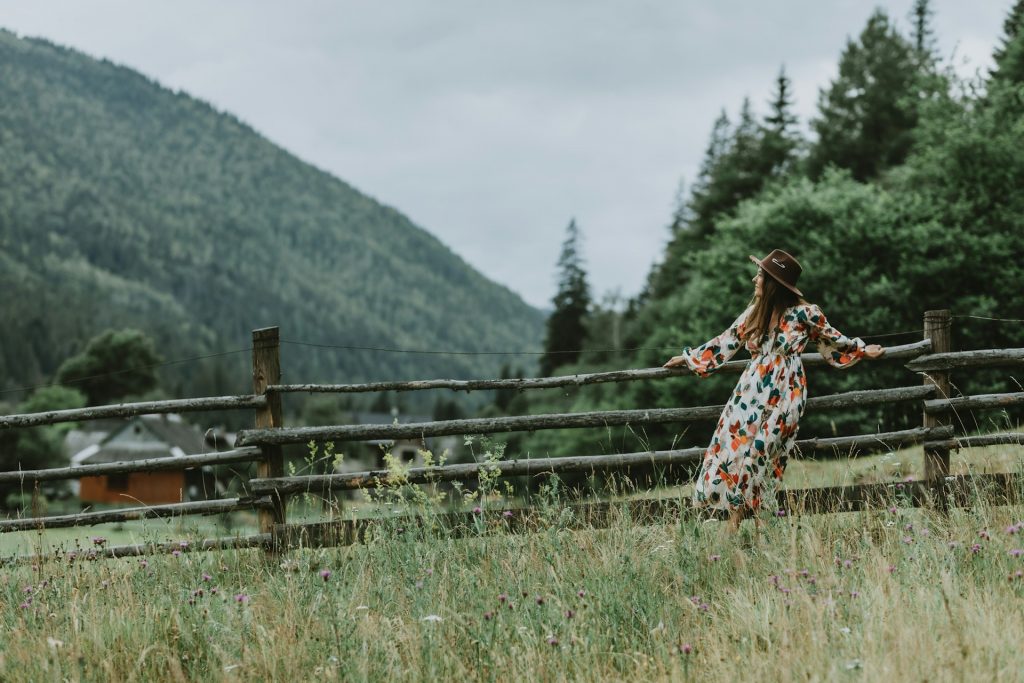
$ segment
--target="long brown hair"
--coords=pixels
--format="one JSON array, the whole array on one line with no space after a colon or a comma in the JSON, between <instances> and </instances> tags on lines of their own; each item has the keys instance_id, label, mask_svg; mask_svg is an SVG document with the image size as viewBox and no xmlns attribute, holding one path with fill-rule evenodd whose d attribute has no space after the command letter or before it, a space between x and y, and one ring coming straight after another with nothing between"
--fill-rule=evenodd
<instances>
[{"instance_id":1,"label":"long brown hair","mask_svg":"<svg viewBox=\"0 0 1024 683\"><path fill-rule=\"evenodd\" d=\"M761 297L754 296L749 305L754 305L744 322L743 339L752 341L759 344L772 329L773 322L779 319L783 311L792 306L807 303L803 298L782 285L761 269L758 270L762 278Z\"/></svg>"}]
</instances>

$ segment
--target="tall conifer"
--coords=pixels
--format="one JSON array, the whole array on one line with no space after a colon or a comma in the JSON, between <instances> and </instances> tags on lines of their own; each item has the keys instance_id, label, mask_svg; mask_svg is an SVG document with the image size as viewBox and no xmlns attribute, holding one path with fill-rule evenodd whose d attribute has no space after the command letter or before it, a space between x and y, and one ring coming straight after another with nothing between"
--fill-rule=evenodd
<instances>
[{"instance_id":1,"label":"tall conifer","mask_svg":"<svg viewBox=\"0 0 1024 683\"><path fill-rule=\"evenodd\" d=\"M840 58L838 77L819 96L819 117L811 122L819 138L812 148L808 160L808 171L812 178L818 178L827 166L833 165L850 170L856 179L865 180L875 177L884 169L900 164L907 157L912 141L912 131L917 122L916 95L919 85L919 68L914 46L898 34L883 11L877 9L856 41L849 41Z\"/></svg>"},{"instance_id":2,"label":"tall conifer","mask_svg":"<svg viewBox=\"0 0 1024 683\"><path fill-rule=\"evenodd\" d=\"M547 322L547 332L545 342L545 352L540 361L541 375L550 376L558 367L577 362L586 334L585 319L588 313L591 298L580 252L581 234L574 218L569 223L558 262L558 290L553 299L554 309Z\"/></svg>"}]
</instances>

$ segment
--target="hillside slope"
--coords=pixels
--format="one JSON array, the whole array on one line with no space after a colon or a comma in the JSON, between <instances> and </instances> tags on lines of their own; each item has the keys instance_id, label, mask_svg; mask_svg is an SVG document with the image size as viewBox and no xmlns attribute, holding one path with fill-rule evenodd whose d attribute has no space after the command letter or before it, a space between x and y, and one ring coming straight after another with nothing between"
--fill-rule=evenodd
<instances>
[{"instance_id":1,"label":"hillside slope","mask_svg":"<svg viewBox=\"0 0 1024 683\"><path fill-rule=\"evenodd\" d=\"M0 303L5 324L0 332L0 389L48 379L62 359L80 349L88 337L113 325L138 327L154 337L165 359L246 347L253 328L279 325L284 339L322 344L468 350L533 349L540 345L544 316L507 289L488 280L406 217L281 149L238 120L182 93L174 93L132 70L39 40L0 31L0 281L5 294ZM333 381L496 374L501 356L404 355L292 345L282 349L285 381ZM192 393L245 389L246 357L177 366L164 370L167 389Z\"/></svg>"}]
</instances>

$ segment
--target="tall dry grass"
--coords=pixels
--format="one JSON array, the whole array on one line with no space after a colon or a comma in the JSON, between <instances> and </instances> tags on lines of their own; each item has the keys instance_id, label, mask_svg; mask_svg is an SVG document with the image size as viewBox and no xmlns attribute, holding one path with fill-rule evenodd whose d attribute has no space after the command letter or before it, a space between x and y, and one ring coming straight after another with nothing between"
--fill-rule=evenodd
<instances>
[{"instance_id":1,"label":"tall dry grass","mask_svg":"<svg viewBox=\"0 0 1024 683\"><path fill-rule=\"evenodd\" d=\"M261 551L180 554L122 560L89 560L87 553L2 570L0 679L7 681L83 680L482 680L486 681L615 680L773 681L812 680L1019 681L1024 667L1024 510L979 499L971 508L953 510L949 516L897 505L874 512L772 519L758 535L748 520L738 536L725 535L722 523L669 520L643 527L620 515L607 530L567 531L557 500L545 508L540 532L519 536L488 529L471 538L416 538L383 525L368 544L338 549L293 551L268 563Z\"/></svg>"}]
</instances>

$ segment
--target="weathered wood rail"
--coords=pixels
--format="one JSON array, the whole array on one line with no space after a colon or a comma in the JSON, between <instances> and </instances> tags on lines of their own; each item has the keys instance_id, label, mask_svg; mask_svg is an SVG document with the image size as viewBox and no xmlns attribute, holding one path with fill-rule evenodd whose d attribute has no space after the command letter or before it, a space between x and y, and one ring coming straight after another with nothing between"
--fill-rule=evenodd
<instances>
[{"instance_id":1,"label":"weathered wood rail","mask_svg":"<svg viewBox=\"0 0 1024 683\"><path fill-rule=\"evenodd\" d=\"M293 495L392 486L475 480L483 473L505 477L697 465L705 452L704 444L674 450L536 459L517 459L410 469L400 474L388 470L284 477L282 446L295 443L379 439L423 439L435 436L709 421L719 418L723 405L463 419L412 424L338 425L291 428L283 426L282 395L298 392L349 393L436 390L469 391L545 389L616 382L655 381L690 374L683 369L652 368L551 377L473 380L442 379L354 384L281 384L278 328L253 331L253 394L133 403L0 417L0 428L12 429L114 417L181 412L238 409L254 411L254 429L239 431L234 450L167 458L0 473L0 484L31 486L57 480L257 462L257 476L244 483L246 495L234 498L117 509L56 516L0 520L0 532L44 529L186 515L207 515L250 509L259 515L259 534L229 539L213 539L188 545L189 550L235 547L264 547L275 551L305 543L352 542L381 520L351 520L299 525L286 523L287 499ZM1000 409L1024 404L1024 392L950 397L949 370L1024 364L1024 348L951 352L949 311L930 311L925 313L924 340L888 348L881 361L900 361L923 380L921 385L854 391L808 398L807 410L822 410L907 401L922 403L923 426L894 432L799 440L798 450L862 455L917 443L925 445L925 478L921 481L783 491L782 514L868 509L897 495L909 505L968 505L970 491L994 490L1006 500L1018 500L1020 474L950 477L949 450L997 444L1024 444L1024 432L973 435L957 434L949 416L970 411ZM640 521L654 514L701 514L682 500L649 498L626 502L624 511ZM570 506L574 523L600 525L612 515L620 503L593 502ZM439 521L455 534L479 528L480 515L455 512L430 516L432 525ZM166 551L174 545L144 544L95 550L99 556L114 557ZM527 509L501 511L502 528L528 530L535 521ZM820 354L802 354L805 365L812 367L826 364ZM718 372L740 372L747 361L731 361ZM412 516L404 521L411 528L423 522ZM492 520L493 510L482 514Z\"/></svg>"}]
</instances>

